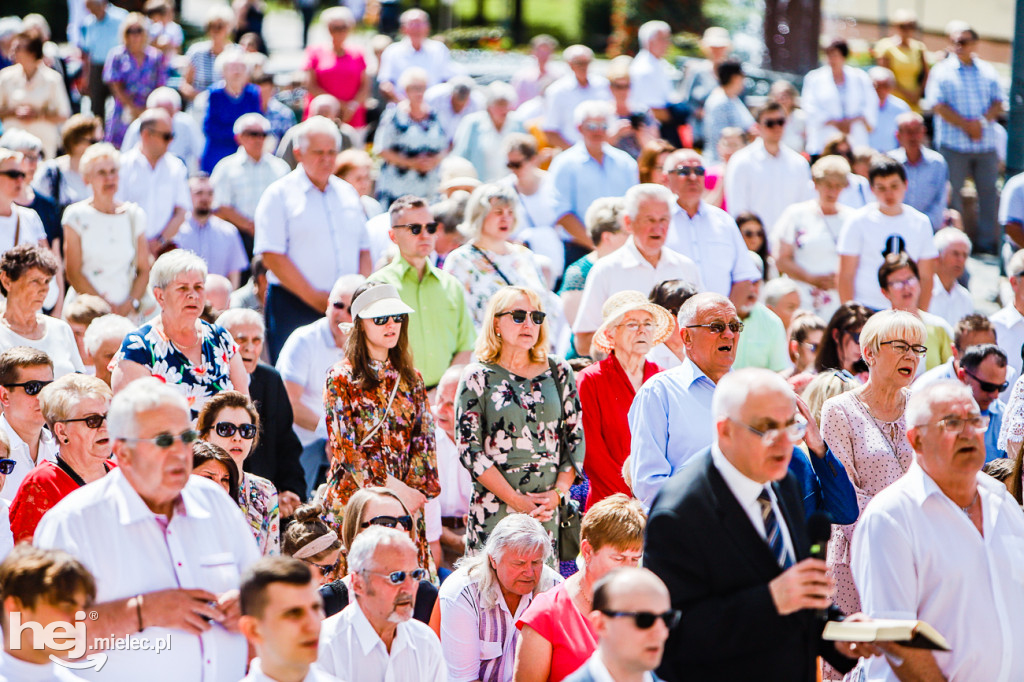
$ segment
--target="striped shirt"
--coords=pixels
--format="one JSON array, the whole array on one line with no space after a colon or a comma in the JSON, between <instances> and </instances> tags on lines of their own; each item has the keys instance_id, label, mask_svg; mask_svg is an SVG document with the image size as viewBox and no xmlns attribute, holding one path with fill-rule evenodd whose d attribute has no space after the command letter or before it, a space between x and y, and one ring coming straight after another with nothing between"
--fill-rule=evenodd
<instances>
[{"instance_id":1,"label":"striped shirt","mask_svg":"<svg viewBox=\"0 0 1024 682\"><path fill-rule=\"evenodd\" d=\"M230 206L247 218L253 218L260 198L269 185L290 172L287 163L271 154L264 153L258 162L253 160L243 148L239 147L237 151L217 163L210 177L215 193L215 207Z\"/></svg>"}]
</instances>

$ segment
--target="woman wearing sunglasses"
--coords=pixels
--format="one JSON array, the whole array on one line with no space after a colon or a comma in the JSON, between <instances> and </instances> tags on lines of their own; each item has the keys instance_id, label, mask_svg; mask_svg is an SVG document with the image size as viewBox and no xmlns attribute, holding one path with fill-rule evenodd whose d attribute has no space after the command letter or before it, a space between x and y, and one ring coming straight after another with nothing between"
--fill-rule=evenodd
<instances>
[{"instance_id":1,"label":"woman wearing sunglasses","mask_svg":"<svg viewBox=\"0 0 1024 682\"><path fill-rule=\"evenodd\" d=\"M470 554L482 550L493 527L510 512L529 513L544 524L557 548L558 504L568 494L583 460L583 427L575 377L567 362L548 356L548 333L540 298L534 290L522 287L504 287L490 299L476 349L477 362L466 367L456 399L459 457L474 479L467 526L467 549Z\"/></svg>"},{"instance_id":2,"label":"woman wearing sunglasses","mask_svg":"<svg viewBox=\"0 0 1024 682\"><path fill-rule=\"evenodd\" d=\"M362 488L377 486L392 490L401 500L413 518L413 538L419 549L419 566L429 569L432 577L436 575L424 514L425 503L441 492L436 460L433 422L422 377L414 367L408 347L408 314L415 312L401 300L394 286L377 282L368 282L354 292L350 309L353 321L346 344L345 358L329 370L324 391L325 418L328 436L328 452L331 465L324 494L325 520L337 530L347 523L346 506L354 494Z\"/></svg>"},{"instance_id":3,"label":"woman wearing sunglasses","mask_svg":"<svg viewBox=\"0 0 1024 682\"><path fill-rule=\"evenodd\" d=\"M107 432L106 417L112 395L108 385L95 377L79 374L69 374L45 386L39 394L39 406L49 428L57 441L59 450L55 461L41 459L39 463L25 478L11 504L11 527L16 542L31 542L36 528L43 515L67 495L78 488L103 477L116 465L110 460L112 444Z\"/></svg>"},{"instance_id":4,"label":"woman wearing sunglasses","mask_svg":"<svg viewBox=\"0 0 1024 682\"><path fill-rule=\"evenodd\" d=\"M301 560L309 566L318 585L326 585L334 579L341 561L343 547L337 533L323 521L322 517L325 511L321 503L316 502L298 507L294 513L293 521L289 524L282 536L282 554Z\"/></svg>"},{"instance_id":5,"label":"woman wearing sunglasses","mask_svg":"<svg viewBox=\"0 0 1024 682\"><path fill-rule=\"evenodd\" d=\"M261 553L265 556L279 555L280 551L280 515L277 489L269 480L244 471L244 462L256 444L259 432L259 414L247 396L235 391L225 391L216 395L205 403L197 421L197 428L201 439L222 448L229 454L239 473L237 500L254 533Z\"/></svg>"}]
</instances>

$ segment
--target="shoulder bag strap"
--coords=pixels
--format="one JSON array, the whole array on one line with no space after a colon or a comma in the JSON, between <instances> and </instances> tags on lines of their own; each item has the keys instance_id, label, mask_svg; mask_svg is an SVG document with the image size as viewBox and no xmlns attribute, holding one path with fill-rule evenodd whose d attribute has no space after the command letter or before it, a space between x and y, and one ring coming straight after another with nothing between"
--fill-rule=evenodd
<instances>
[{"instance_id":1,"label":"shoulder bag strap","mask_svg":"<svg viewBox=\"0 0 1024 682\"><path fill-rule=\"evenodd\" d=\"M395 385L391 392L385 411L381 418L360 442L359 446L363 447L381 427L389 414L394 399L401 381L401 374L396 379Z\"/></svg>"},{"instance_id":2,"label":"shoulder bag strap","mask_svg":"<svg viewBox=\"0 0 1024 682\"><path fill-rule=\"evenodd\" d=\"M471 248L484 258L487 262L495 271L507 285L511 286L514 284L504 274L492 260L488 257L486 253L475 245L471 245Z\"/></svg>"},{"instance_id":3,"label":"shoulder bag strap","mask_svg":"<svg viewBox=\"0 0 1024 682\"><path fill-rule=\"evenodd\" d=\"M20 237L20 212L17 206L15 204L13 207L14 214L15 212L16 221L13 247L18 245Z\"/></svg>"},{"instance_id":4,"label":"shoulder bag strap","mask_svg":"<svg viewBox=\"0 0 1024 682\"><path fill-rule=\"evenodd\" d=\"M563 404L563 385L559 377L559 367L556 359L549 354L548 362L556 388L558 396L560 411L561 412ZM583 475L574 458L570 456L570 461L577 476L582 479ZM560 446L564 446L563 440L559 437ZM562 415L560 414L559 423L562 423Z\"/></svg>"}]
</instances>

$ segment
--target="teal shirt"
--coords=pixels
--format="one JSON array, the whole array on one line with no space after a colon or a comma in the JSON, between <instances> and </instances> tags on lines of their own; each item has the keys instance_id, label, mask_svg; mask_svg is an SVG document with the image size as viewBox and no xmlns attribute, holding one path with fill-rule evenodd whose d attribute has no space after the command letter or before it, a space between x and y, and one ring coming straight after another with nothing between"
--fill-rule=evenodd
<instances>
[{"instance_id":1,"label":"teal shirt","mask_svg":"<svg viewBox=\"0 0 1024 682\"><path fill-rule=\"evenodd\" d=\"M764 368L774 371L781 371L790 365L786 332L781 319L760 302L752 308L747 318L743 320L744 329L740 336L733 369L752 367Z\"/></svg>"},{"instance_id":2,"label":"teal shirt","mask_svg":"<svg viewBox=\"0 0 1024 682\"><path fill-rule=\"evenodd\" d=\"M436 386L458 352L474 350L476 333L465 302L463 286L453 276L435 267L428 260L423 278L419 279L415 269L400 254L387 266L372 274L369 279L394 285L402 300L417 312L409 315L408 339L415 366L420 372L427 388Z\"/></svg>"}]
</instances>

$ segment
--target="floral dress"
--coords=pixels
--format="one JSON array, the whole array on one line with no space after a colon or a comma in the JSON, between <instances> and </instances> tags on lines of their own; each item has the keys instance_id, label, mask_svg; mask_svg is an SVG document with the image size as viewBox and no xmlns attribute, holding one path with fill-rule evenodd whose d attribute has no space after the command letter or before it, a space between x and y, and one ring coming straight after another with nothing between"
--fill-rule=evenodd
<instances>
[{"instance_id":1,"label":"floral dress","mask_svg":"<svg viewBox=\"0 0 1024 682\"><path fill-rule=\"evenodd\" d=\"M474 363L466 369L460 382L456 402L457 435L460 460L474 478L467 525L467 554L481 550L494 526L509 513L507 505L479 482L478 477L492 467L496 467L514 489L522 493L544 492L554 489L558 474L574 470L573 461L581 470L584 456L584 435L579 400L573 371L565 361L550 359L549 368L532 379L520 377L495 364ZM544 526L551 537L556 557L558 517L557 513Z\"/></svg>"},{"instance_id":2,"label":"floral dress","mask_svg":"<svg viewBox=\"0 0 1024 682\"><path fill-rule=\"evenodd\" d=\"M416 121L411 118L406 107L400 104L385 111L381 118L373 142L374 150L389 150L409 156L441 153L449 147L449 140L435 111L430 111L422 121ZM385 162L381 167L376 184L378 200L386 210L396 198L409 193L433 201L437 194L440 179L439 166L426 173L404 168Z\"/></svg>"},{"instance_id":3,"label":"floral dress","mask_svg":"<svg viewBox=\"0 0 1024 682\"><path fill-rule=\"evenodd\" d=\"M108 55L103 71L103 80L107 83L118 82L124 89L126 94L136 106L144 108L148 97L156 88L166 84L168 76L168 68L163 52L150 46L145 47L145 54L141 63L137 62L123 45L115 48ZM113 106L105 122L106 140L119 148L131 121L118 98L113 97Z\"/></svg>"},{"instance_id":4,"label":"floral dress","mask_svg":"<svg viewBox=\"0 0 1024 682\"><path fill-rule=\"evenodd\" d=\"M389 362L373 362L372 366L382 380L376 389L365 389L352 382L352 364L346 358L334 365L328 373L324 394L324 402L330 464L324 505L326 509L325 520L341 535L345 507L352 495L360 488L385 486L389 475L424 494L429 499L437 497L441 488L438 474L433 421L422 377L417 373L417 379L411 386L402 380L389 410L386 406L399 375ZM433 580L436 572L427 539L424 516L421 510L414 515L414 535L419 551L419 565L429 570ZM359 445L382 418L384 422L363 447ZM347 571L339 568L338 576L344 575Z\"/></svg>"},{"instance_id":5,"label":"floral dress","mask_svg":"<svg viewBox=\"0 0 1024 682\"><path fill-rule=\"evenodd\" d=\"M273 483L265 478L244 472L239 487L239 505L253 531L262 556L273 556L280 555L280 515L277 490Z\"/></svg>"},{"instance_id":6,"label":"floral dress","mask_svg":"<svg viewBox=\"0 0 1024 682\"><path fill-rule=\"evenodd\" d=\"M230 376L230 363L238 348L229 333L220 326L201 321L200 335L203 363L196 367L154 324L146 324L126 335L120 349L111 362L114 367L121 359L135 362L148 368L154 377L177 388L188 401L194 420L206 400L220 392L234 389Z\"/></svg>"}]
</instances>

